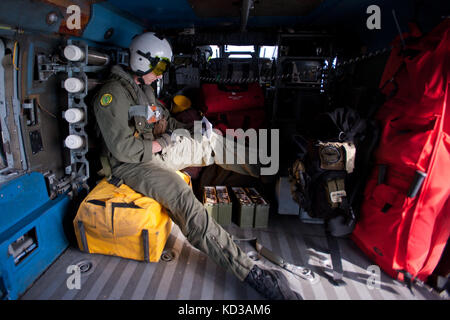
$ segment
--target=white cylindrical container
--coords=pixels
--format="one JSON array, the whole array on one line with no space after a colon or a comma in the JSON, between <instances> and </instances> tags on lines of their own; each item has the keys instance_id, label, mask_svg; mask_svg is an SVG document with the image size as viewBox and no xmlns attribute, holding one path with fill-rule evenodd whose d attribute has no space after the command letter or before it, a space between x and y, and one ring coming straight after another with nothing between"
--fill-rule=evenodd
<instances>
[{"instance_id":1,"label":"white cylindrical container","mask_svg":"<svg viewBox=\"0 0 450 320\"><path fill-rule=\"evenodd\" d=\"M84 146L84 141L83 137L76 135L69 135L65 140L65 144L67 148L72 149L78 149Z\"/></svg>"},{"instance_id":2,"label":"white cylindrical container","mask_svg":"<svg viewBox=\"0 0 450 320\"><path fill-rule=\"evenodd\" d=\"M76 62L81 61L85 59L85 52L80 47L73 45L67 45L64 50L64 55L67 60ZM88 55L87 63L90 65L105 65L109 63L110 57L106 54L100 53L95 51L89 50Z\"/></svg>"},{"instance_id":3,"label":"white cylindrical container","mask_svg":"<svg viewBox=\"0 0 450 320\"><path fill-rule=\"evenodd\" d=\"M64 85L65 88L68 92L73 93L77 93L83 91L85 87L85 85L83 81L77 78L72 77L65 80Z\"/></svg>"},{"instance_id":4,"label":"white cylindrical container","mask_svg":"<svg viewBox=\"0 0 450 320\"><path fill-rule=\"evenodd\" d=\"M85 55L82 49L77 46L73 45L69 45L65 47L64 51L64 55L68 61L80 61L84 59Z\"/></svg>"},{"instance_id":5,"label":"white cylindrical container","mask_svg":"<svg viewBox=\"0 0 450 320\"><path fill-rule=\"evenodd\" d=\"M68 123L76 123L82 121L84 117L84 112L82 109L76 108L71 108L64 112L64 117Z\"/></svg>"}]
</instances>

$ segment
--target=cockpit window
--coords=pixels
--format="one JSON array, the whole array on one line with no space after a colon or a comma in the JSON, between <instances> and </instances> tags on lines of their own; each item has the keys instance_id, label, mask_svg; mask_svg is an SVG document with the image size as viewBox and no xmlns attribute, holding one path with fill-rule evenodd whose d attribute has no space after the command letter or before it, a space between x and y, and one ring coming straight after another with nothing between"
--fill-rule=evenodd
<instances>
[{"instance_id":1,"label":"cockpit window","mask_svg":"<svg viewBox=\"0 0 450 320\"><path fill-rule=\"evenodd\" d=\"M252 55L248 54L230 54L228 57L228 58L233 59L251 59L252 57Z\"/></svg>"},{"instance_id":2,"label":"cockpit window","mask_svg":"<svg viewBox=\"0 0 450 320\"><path fill-rule=\"evenodd\" d=\"M220 58L220 50L219 46L215 45L210 45L210 46L212 50L212 54L211 59Z\"/></svg>"},{"instance_id":3,"label":"cockpit window","mask_svg":"<svg viewBox=\"0 0 450 320\"><path fill-rule=\"evenodd\" d=\"M267 58L273 60L277 58L278 50L278 46L262 46L261 48L260 46L259 57L262 58Z\"/></svg>"},{"instance_id":4,"label":"cockpit window","mask_svg":"<svg viewBox=\"0 0 450 320\"><path fill-rule=\"evenodd\" d=\"M252 45L243 46L231 45L225 45L224 51L227 53L237 52L242 53L248 52L250 53L254 53L255 51L255 47Z\"/></svg>"}]
</instances>

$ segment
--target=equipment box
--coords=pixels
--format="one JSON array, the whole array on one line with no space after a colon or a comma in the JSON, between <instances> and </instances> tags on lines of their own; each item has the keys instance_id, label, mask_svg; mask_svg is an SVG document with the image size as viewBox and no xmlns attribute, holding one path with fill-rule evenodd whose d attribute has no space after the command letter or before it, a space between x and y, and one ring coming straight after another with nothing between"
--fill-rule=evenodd
<instances>
[{"instance_id":1,"label":"equipment box","mask_svg":"<svg viewBox=\"0 0 450 320\"><path fill-rule=\"evenodd\" d=\"M230 224L231 224L232 218L232 202L228 193L228 191L227 187L223 186L216 186L216 192L219 205L218 208L218 223L222 226L226 226Z\"/></svg>"},{"instance_id":2,"label":"equipment box","mask_svg":"<svg viewBox=\"0 0 450 320\"><path fill-rule=\"evenodd\" d=\"M252 228L253 225L255 206L252 201L247 195L244 189L240 187L233 187L232 189L236 200L235 211L234 215L236 224L242 228Z\"/></svg>"},{"instance_id":3,"label":"equipment box","mask_svg":"<svg viewBox=\"0 0 450 320\"><path fill-rule=\"evenodd\" d=\"M216 193L216 191L215 187L211 186L205 186L204 189L203 200L204 206L209 215L216 221L218 221L219 205Z\"/></svg>"},{"instance_id":4,"label":"equipment box","mask_svg":"<svg viewBox=\"0 0 450 320\"><path fill-rule=\"evenodd\" d=\"M270 208L269 204L258 192L255 188L244 188L248 196L252 201L255 206L254 218L253 227L256 228L265 228L268 226L269 212Z\"/></svg>"}]
</instances>

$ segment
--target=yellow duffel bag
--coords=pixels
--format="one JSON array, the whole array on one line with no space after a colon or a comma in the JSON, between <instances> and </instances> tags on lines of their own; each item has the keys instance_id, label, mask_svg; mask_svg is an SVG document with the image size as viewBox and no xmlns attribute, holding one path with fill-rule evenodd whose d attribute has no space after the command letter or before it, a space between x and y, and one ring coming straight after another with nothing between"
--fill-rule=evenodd
<instances>
[{"instance_id":1,"label":"yellow duffel bag","mask_svg":"<svg viewBox=\"0 0 450 320\"><path fill-rule=\"evenodd\" d=\"M158 262L172 227L172 222L165 208L153 199L136 192L124 184L117 187L103 179L88 195L81 204L73 221L79 248L84 252L118 256L141 261ZM182 172L177 172L187 183L191 185L190 177Z\"/></svg>"}]
</instances>

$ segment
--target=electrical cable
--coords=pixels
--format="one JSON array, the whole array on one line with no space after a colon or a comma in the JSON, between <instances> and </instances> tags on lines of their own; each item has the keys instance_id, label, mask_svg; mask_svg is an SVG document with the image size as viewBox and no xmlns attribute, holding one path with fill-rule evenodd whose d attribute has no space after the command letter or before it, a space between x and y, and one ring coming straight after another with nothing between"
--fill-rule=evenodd
<instances>
[{"instance_id":1,"label":"electrical cable","mask_svg":"<svg viewBox=\"0 0 450 320\"><path fill-rule=\"evenodd\" d=\"M14 45L13 54L13 65L15 69L15 70L19 71L19 69L16 65L16 61L15 60L17 45L18 41L15 41Z\"/></svg>"},{"instance_id":2,"label":"electrical cable","mask_svg":"<svg viewBox=\"0 0 450 320\"><path fill-rule=\"evenodd\" d=\"M45 112L52 117L56 119L58 118L52 113L45 108L41 106L40 101L39 103L39 99L37 99L37 104L39 108L40 109Z\"/></svg>"}]
</instances>

